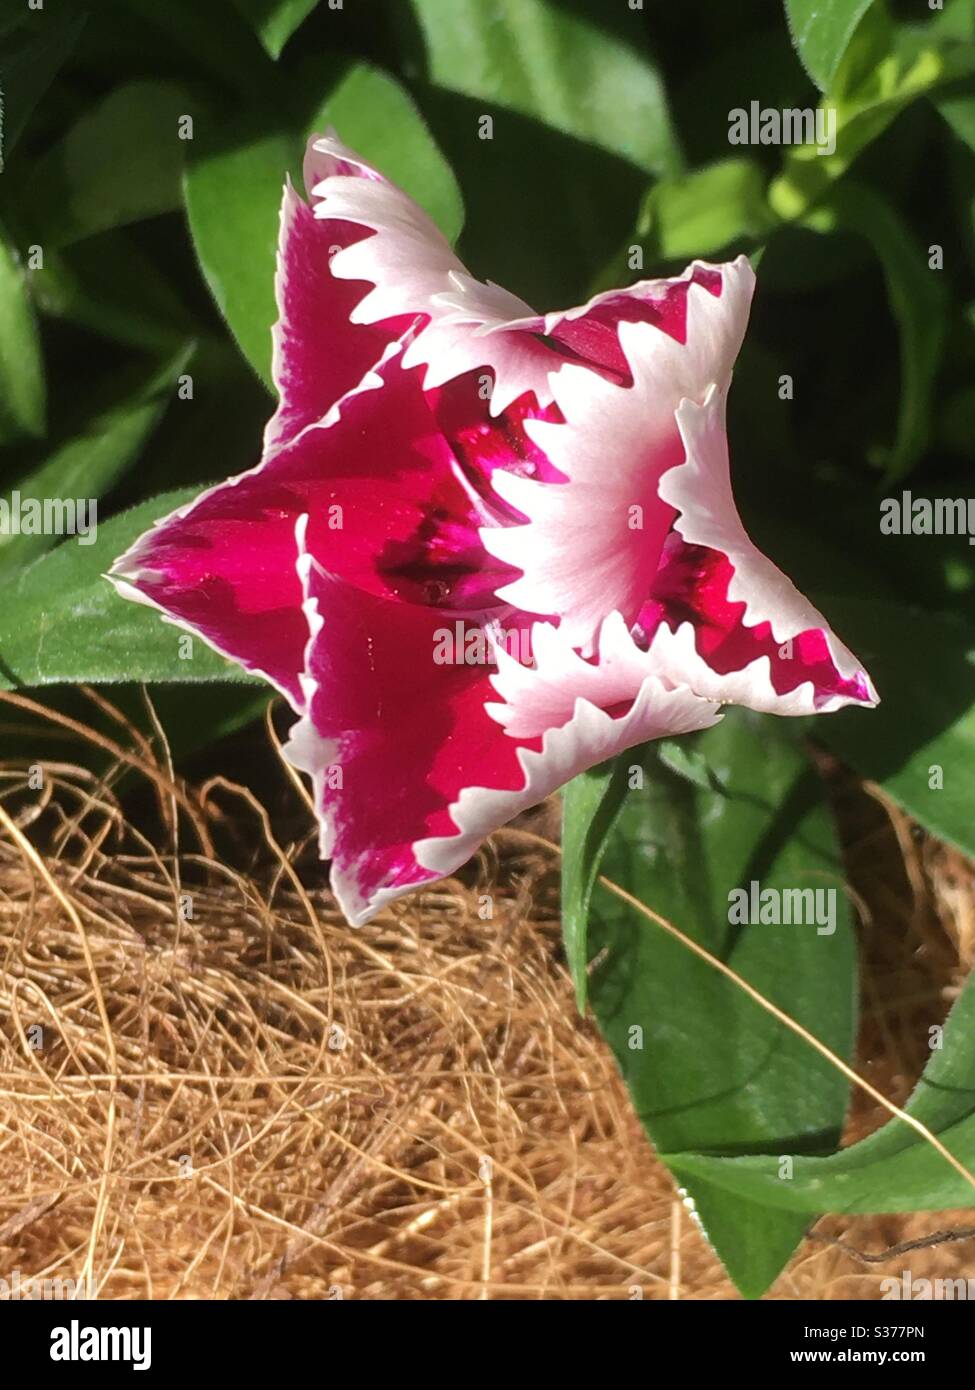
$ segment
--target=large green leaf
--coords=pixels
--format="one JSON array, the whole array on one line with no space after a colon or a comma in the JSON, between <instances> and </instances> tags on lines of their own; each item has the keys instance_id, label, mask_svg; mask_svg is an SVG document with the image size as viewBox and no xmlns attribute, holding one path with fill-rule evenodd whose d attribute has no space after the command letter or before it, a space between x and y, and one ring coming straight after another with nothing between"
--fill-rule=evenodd
<instances>
[{"instance_id":1,"label":"large green leaf","mask_svg":"<svg viewBox=\"0 0 975 1390\"><path fill-rule=\"evenodd\" d=\"M270 56L277 59L288 40L316 6L319 0L233 0L236 7L252 25Z\"/></svg>"},{"instance_id":2,"label":"large green leaf","mask_svg":"<svg viewBox=\"0 0 975 1390\"><path fill-rule=\"evenodd\" d=\"M428 77L436 86L484 101L488 114L498 107L532 117L577 139L620 155L649 174L674 173L679 168L679 155L661 76L647 53L639 15L621 5L611 17L602 5L582 13L541 0L449 0L411 0L426 44Z\"/></svg>"},{"instance_id":3,"label":"large green leaf","mask_svg":"<svg viewBox=\"0 0 975 1390\"><path fill-rule=\"evenodd\" d=\"M38 333L22 266L0 229L0 436L41 435L45 425L45 380Z\"/></svg>"},{"instance_id":4,"label":"large green leaf","mask_svg":"<svg viewBox=\"0 0 975 1390\"><path fill-rule=\"evenodd\" d=\"M841 60L857 27L874 0L785 0L786 12L793 41L804 67L822 92L830 90Z\"/></svg>"},{"instance_id":5,"label":"large green leaf","mask_svg":"<svg viewBox=\"0 0 975 1390\"><path fill-rule=\"evenodd\" d=\"M169 211L180 204L180 181L184 153L191 142L180 135L180 119L194 114L195 106L184 90L174 84L155 80L138 80L119 86L98 102L39 163L32 186L37 193L24 217L25 224L36 227L47 245L64 245L103 230Z\"/></svg>"},{"instance_id":6,"label":"large green leaf","mask_svg":"<svg viewBox=\"0 0 975 1390\"><path fill-rule=\"evenodd\" d=\"M843 1056L851 1051L854 1022L855 953L832 833L815 777L781 724L737 711L694 742L694 779L663 768L652 749L646 755L647 790L631 792L605 848L602 871L727 963ZM597 887L589 929L590 999L594 1013L619 1062L637 1111L658 1151L719 1149L725 1152L822 1152L835 1144L846 1104L846 1082L832 1067L737 988L678 942ZM709 1238L742 1292L755 1297L772 1281L802 1235L803 1221L725 1197L709 1183L689 1179L685 1184ZM834 888L836 916L833 934L819 934L815 926L731 925L728 893L754 882L765 888ZM709 772L710 789L699 786L702 759ZM621 756L627 766L641 764L636 753ZM577 873L589 873L588 860L580 858Z\"/></svg>"},{"instance_id":7,"label":"large green leaf","mask_svg":"<svg viewBox=\"0 0 975 1390\"><path fill-rule=\"evenodd\" d=\"M0 688L80 682L246 680L247 674L193 638L190 656L184 655L186 634L161 620L159 613L120 597L104 576L113 562L152 522L198 496L198 487L153 499L99 526L94 544L80 544L80 538L67 540L7 581L0 591Z\"/></svg>"},{"instance_id":8,"label":"large green leaf","mask_svg":"<svg viewBox=\"0 0 975 1390\"><path fill-rule=\"evenodd\" d=\"M784 1211L807 1215L828 1210L848 1212L893 1212L975 1206L975 1188L922 1135L899 1119L894 1119L858 1144L825 1157L795 1155L789 1178L784 1180L780 1164L761 1156L721 1158L696 1154L670 1154L667 1160L683 1177L704 1178L731 1196L758 1202ZM937 1136L951 1154L970 1169L975 1165L975 979L970 979L953 1009L922 1076L905 1110Z\"/></svg>"},{"instance_id":9,"label":"large green leaf","mask_svg":"<svg viewBox=\"0 0 975 1390\"><path fill-rule=\"evenodd\" d=\"M186 202L195 247L210 290L248 360L266 383L270 384L271 326L275 319L274 268L282 185L288 172L299 182L306 137L333 124L345 141L410 193L435 218L446 235L454 239L462 223L462 206L456 184L408 94L393 78L363 64L346 71L314 108L303 128L288 129L262 110L195 144L185 181Z\"/></svg>"}]
</instances>

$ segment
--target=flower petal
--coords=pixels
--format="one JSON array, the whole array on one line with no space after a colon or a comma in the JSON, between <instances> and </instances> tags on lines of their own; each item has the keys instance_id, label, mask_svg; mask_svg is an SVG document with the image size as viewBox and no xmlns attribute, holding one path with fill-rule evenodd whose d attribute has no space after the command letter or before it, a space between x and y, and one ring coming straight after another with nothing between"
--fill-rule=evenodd
<instances>
[{"instance_id":1,"label":"flower petal","mask_svg":"<svg viewBox=\"0 0 975 1390\"><path fill-rule=\"evenodd\" d=\"M297 723L285 748L289 761L312 776L316 808L322 820L321 855L333 858L332 887L350 922L362 923L387 901L438 876L417 861L412 845L426 836L455 834L448 808L463 787L487 778L502 788L518 786L517 745L485 711L485 697L490 694L486 666L461 662L439 664L434 657L443 632L452 630L455 615L429 608L394 603L367 593L324 571L306 551L302 564L310 632L305 682L308 715Z\"/></svg>"},{"instance_id":2,"label":"flower petal","mask_svg":"<svg viewBox=\"0 0 975 1390\"><path fill-rule=\"evenodd\" d=\"M299 197L289 180L285 186L281 210L275 286L279 317L272 329L272 376L279 395L279 407L267 425L264 440L266 453L288 441L307 425L320 419L339 399L354 388L378 360L389 343L400 336L410 319L353 328L349 319L365 288L332 275L331 260L333 253L366 235L346 222L317 221L310 207Z\"/></svg>"},{"instance_id":3,"label":"flower petal","mask_svg":"<svg viewBox=\"0 0 975 1390\"><path fill-rule=\"evenodd\" d=\"M431 390L456 376L481 368L492 376L490 410L496 416L528 390L547 398L547 372L558 365L559 356L530 331L488 335L482 330L533 314L528 304L496 285L475 280L466 270L434 223L412 199L330 134L312 139L307 165L309 176L323 175L311 188L315 218L326 219L330 228L350 227L349 244L331 258L331 274L341 279L373 285L364 295L360 286L350 316L353 324L375 324L404 315L423 315L423 325L405 357L407 368L422 363L427 369L424 387Z\"/></svg>"},{"instance_id":4,"label":"flower petal","mask_svg":"<svg viewBox=\"0 0 975 1390\"><path fill-rule=\"evenodd\" d=\"M468 858L487 834L558 789L579 773L643 742L710 727L721 718L720 706L653 674L647 654L637 651L619 613L614 615L602 626L598 663L586 663L571 649L561 631L537 622L531 630L536 669L521 665L502 651L498 653L499 669L491 681L505 701L488 707L517 745L521 779L514 788L476 785L464 786L448 811L458 834L434 836L413 846L418 863L439 874L449 873Z\"/></svg>"},{"instance_id":5,"label":"flower petal","mask_svg":"<svg viewBox=\"0 0 975 1390\"><path fill-rule=\"evenodd\" d=\"M545 736L512 737L498 720L498 706L489 706L489 668L482 664L438 664L434 657L443 632L453 629L454 615L389 603L327 574L306 554L301 563L311 632L305 679L308 713L295 727L285 751L293 764L312 776L315 803L323 822L321 853L333 859L332 886L349 921L362 924L389 901L462 865L484 837L522 810L543 799L578 772L644 739L706 727L719 717L718 708L684 690L671 690L655 675L603 671L599 682L585 688L598 697L625 689L626 709L615 715L564 689L564 669L573 659L557 632L542 653L552 664L526 692L500 682L524 720L533 720ZM647 655L633 649L633 663L647 665Z\"/></svg>"},{"instance_id":6,"label":"flower petal","mask_svg":"<svg viewBox=\"0 0 975 1390\"><path fill-rule=\"evenodd\" d=\"M677 411L686 459L663 476L659 493L678 513L673 527L681 542L672 544L651 590L652 621L645 612L641 617L661 672L708 698L742 704L754 709L783 714L828 712L852 703L877 704L876 690L859 661L832 632L821 613L799 593L789 579L751 542L742 524L733 498L725 425L726 392L715 385L702 404L686 400ZM693 572L688 581L681 570Z\"/></svg>"},{"instance_id":7,"label":"flower petal","mask_svg":"<svg viewBox=\"0 0 975 1390\"><path fill-rule=\"evenodd\" d=\"M522 570L522 576L500 591L500 596L527 611L559 616L571 644L589 652L605 613L617 609L630 624L635 622L653 579L675 511L657 492L660 478L684 457L675 413L682 398L702 401L712 380L727 385L744 332L754 276L745 259L722 268L720 295L691 275L685 282L684 342L653 322L620 322L617 335L632 384L625 387L588 368L567 364L551 377L552 393L565 423L527 420L525 431L567 481L556 486L505 473L494 474L494 488L507 503L529 519L526 525L483 532L485 546L494 556Z\"/></svg>"},{"instance_id":8,"label":"flower petal","mask_svg":"<svg viewBox=\"0 0 975 1390\"><path fill-rule=\"evenodd\" d=\"M420 385L419 372L403 370L400 345L394 343L380 363L320 421L274 451L255 468L212 489L159 522L116 562L111 575L129 597L139 597L252 671L264 674L301 710L300 679L308 633L301 586L296 574L295 526L300 516L309 512L308 545L314 555L350 581L389 598L475 610L495 605L494 590L510 574L482 549L478 526L481 516L458 472L454 456L440 433Z\"/></svg>"},{"instance_id":9,"label":"flower petal","mask_svg":"<svg viewBox=\"0 0 975 1390\"><path fill-rule=\"evenodd\" d=\"M308 635L296 565L298 557L293 519L279 509L240 507L235 486L241 479L219 485L162 519L115 562L108 576L122 596L161 610L168 621L202 638L209 646L271 682L298 709L301 705L300 673Z\"/></svg>"},{"instance_id":10,"label":"flower petal","mask_svg":"<svg viewBox=\"0 0 975 1390\"><path fill-rule=\"evenodd\" d=\"M685 344L688 336L687 301L690 284L698 284L717 296L724 292L725 275L741 275L747 284L750 268L742 258L732 266L719 266L696 260L678 277L639 281L629 286L599 293L581 306L507 324L508 329L526 329L546 336L579 361L614 375L627 385L631 381L628 363L619 341L619 325L628 322L645 322L653 324L678 343Z\"/></svg>"}]
</instances>

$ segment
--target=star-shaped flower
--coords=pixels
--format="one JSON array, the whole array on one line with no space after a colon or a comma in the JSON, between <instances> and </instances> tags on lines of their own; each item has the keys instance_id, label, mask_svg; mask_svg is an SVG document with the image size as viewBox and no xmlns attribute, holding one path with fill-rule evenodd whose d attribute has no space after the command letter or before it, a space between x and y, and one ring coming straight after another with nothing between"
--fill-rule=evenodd
<instances>
[{"instance_id":1,"label":"star-shaped flower","mask_svg":"<svg viewBox=\"0 0 975 1390\"><path fill-rule=\"evenodd\" d=\"M820 615L747 537L732 498L724 406L748 314L755 276L744 257L725 265L692 264L682 276L600 294L580 308L540 315L500 287L473 279L422 209L331 135L311 141L304 168L310 206L286 185L281 216L273 367L280 403L266 430L261 462L159 522L116 563L111 576L122 594L150 604L283 692L299 717L285 751L311 777L334 892L351 923L362 923L393 898L457 869L490 832L583 770L643 741L709 727L729 702L777 714L808 714L877 701L870 679Z\"/></svg>"}]
</instances>

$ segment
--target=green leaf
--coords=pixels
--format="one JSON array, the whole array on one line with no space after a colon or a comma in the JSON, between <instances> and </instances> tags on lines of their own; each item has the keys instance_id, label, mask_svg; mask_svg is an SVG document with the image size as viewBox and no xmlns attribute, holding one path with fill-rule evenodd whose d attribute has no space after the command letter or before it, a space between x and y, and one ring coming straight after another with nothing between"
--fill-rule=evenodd
<instances>
[{"instance_id":1,"label":"green leaf","mask_svg":"<svg viewBox=\"0 0 975 1390\"><path fill-rule=\"evenodd\" d=\"M80 544L80 537L68 540L15 575L0 590L0 688L75 682L249 680L247 674L194 639L192 660L179 658L180 630L162 621L158 612L119 597L104 575L113 562L156 520L196 497L201 489L194 487L153 499L99 526L93 544Z\"/></svg>"},{"instance_id":2,"label":"green leaf","mask_svg":"<svg viewBox=\"0 0 975 1390\"><path fill-rule=\"evenodd\" d=\"M708 768L708 790L661 766L651 748L645 759L648 788L631 794L606 845L602 871L722 959L841 1055L850 1055L854 1025L855 952L832 831L817 780L781 723L736 711L692 743L695 760ZM822 1058L687 948L597 887L589 929L590 1003L614 1052L639 1115L658 1151L709 1150L773 1153L828 1150L837 1140L847 1098L846 1082ZM681 1171L681 1176L711 1242L743 1294L756 1297L770 1284L801 1237L805 1222L735 1199ZM815 925L732 925L729 921L729 892L756 881L764 888L836 888L833 934L819 934ZM635 751L620 760L627 765L641 764Z\"/></svg>"},{"instance_id":3,"label":"green leaf","mask_svg":"<svg viewBox=\"0 0 975 1390\"><path fill-rule=\"evenodd\" d=\"M946 90L944 94L934 99L936 108L958 137L971 149L975 152L975 83L967 82Z\"/></svg>"},{"instance_id":4,"label":"green leaf","mask_svg":"<svg viewBox=\"0 0 975 1390\"><path fill-rule=\"evenodd\" d=\"M486 102L487 113L498 107L532 117L568 135L621 156L648 173L675 173L681 164L661 75L647 53L639 15L622 7L610 18L602 5L590 17L542 0L449 0L411 0L426 45L428 77L436 86Z\"/></svg>"},{"instance_id":5,"label":"green leaf","mask_svg":"<svg viewBox=\"0 0 975 1390\"><path fill-rule=\"evenodd\" d=\"M44 433L46 400L44 370L37 328L23 271L12 247L0 230L0 437L14 437L24 434L38 436Z\"/></svg>"},{"instance_id":6,"label":"green leaf","mask_svg":"<svg viewBox=\"0 0 975 1390\"><path fill-rule=\"evenodd\" d=\"M873 676L883 703L868 715L852 709L816 721L809 731L864 777L878 783L925 827L970 855L975 855L975 824L972 817L971 779L975 761L975 626L952 617L879 600L816 595L837 631L841 632ZM918 537L914 544L937 543L937 537Z\"/></svg>"},{"instance_id":7,"label":"green leaf","mask_svg":"<svg viewBox=\"0 0 975 1390\"><path fill-rule=\"evenodd\" d=\"M817 215L821 228L826 217L836 227L857 232L870 242L882 266L892 312L899 326L901 367L900 400L896 437L893 447L877 460L883 464L889 482L900 479L914 467L927 447L935 386L942 355L947 316L947 295L941 271L930 268L926 249L917 243L903 218L887 200L868 187L846 179L834 189Z\"/></svg>"},{"instance_id":8,"label":"green leaf","mask_svg":"<svg viewBox=\"0 0 975 1390\"><path fill-rule=\"evenodd\" d=\"M120 405L97 415L82 433L57 446L45 461L19 480L16 489L19 500L90 502L99 500L140 456L142 449L176 390L176 380L192 356L192 347L187 347L161 369L154 371L144 387L131 395ZM19 534L10 529L0 535L0 579L57 543L54 534ZM9 494L4 500L14 516L20 512Z\"/></svg>"},{"instance_id":9,"label":"green leaf","mask_svg":"<svg viewBox=\"0 0 975 1390\"><path fill-rule=\"evenodd\" d=\"M387 74L360 64L344 74L300 130L281 129L264 111L208 138L195 140L185 180L186 203L196 252L212 294L252 367L270 386L271 326L275 319L274 272L282 184L289 171L300 187L300 169L307 137L334 124L342 139L409 192L453 240L462 222L462 206L456 184L407 92Z\"/></svg>"},{"instance_id":10,"label":"green leaf","mask_svg":"<svg viewBox=\"0 0 975 1390\"><path fill-rule=\"evenodd\" d=\"M625 800L627 769L622 760L611 760L578 776L564 789L562 832L562 883L561 896L563 940L580 1012L585 1009L587 989L587 929L591 897L607 840Z\"/></svg>"},{"instance_id":11,"label":"green leaf","mask_svg":"<svg viewBox=\"0 0 975 1390\"><path fill-rule=\"evenodd\" d=\"M316 6L319 0L234 0L234 4L256 31L264 47L272 58L277 59L288 40Z\"/></svg>"},{"instance_id":12,"label":"green leaf","mask_svg":"<svg viewBox=\"0 0 975 1390\"><path fill-rule=\"evenodd\" d=\"M720 1158L698 1154L669 1154L665 1159L682 1177L708 1181L730 1196L806 1217L829 1210L856 1213L913 1211L975 1206L975 1189L931 1144L901 1120L893 1119L863 1141L825 1157L794 1155L791 1170L764 1156ZM949 1016L941 1038L905 1110L935 1134L953 1156L971 1170L975 1158L975 977L969 980Z\"/></svg>"},{"instance_id":13,"label":"green leaf","mask_svg":"<svg viewBox=\"0 0 975 1390\"><path fill-rule=\"evenodd\" d=\"M26 12L26 4L17 17L0 22L0 99L2 103L3 137L0 143L0 173L22 134L32 112L76 44L86 19L85 12L77 10L51 13L47 10Z\"/></svg>"},{"instance_id":14,"label":"green leaf","mask_svg":"<svg viewBox=\"0 0 975 1390\"><path fill-rule=\"evenodd\" d=\"M944 0L944 8L932 15L931 26L939 38L950 40L969 41L975 40L975 0Z\"/></svg>"},{"instance_id":15,"label":"green leaf","mask_svg":"<svg viewBox=\"0 0 975 1390\"><path fill-rule=\"evenodd\" d=\"M714 777L702 753L693 747L688 740L664 739L657 743L657 752L661 762L667 769L683 777L705 791L711 791L714 786Z\"/></svg>"},{"instance_id":16,"label":"green leaf","mask_svg":"<svg viewBox=\"0 0 975 1390\"><path fill-rule=\"evenodd\" d=\"M804 67L822 92L830 90L841 60L860 21L874 0L785 0L785 8L793 43Z\"/></svg>"},{"instance_id":17,"label":"green leaf","mask_svg":"<svg viewBox=\"0 0 975 1390\"><path fill-rule=\"evenodd\" d=\"M919 97L935 96L973 71L975 48L965 44L951 49L930 40L929 26L907 31L894 26L880 7L869 13L853 39L839 67L831 93L819 103L836 140L834 149L814 143L792 144L784 154L783 173L770 184L769 197L773 209L783 218L800 218L814 205L865 149L887 129L896 117Z\"/></svg>"},{"instance_id":18,"label":"green leaf","mask_svg":"<svg viewBox=\"0 0 975 1390\"><path fill-rule=\"evenodd\" d=\"M637 226L637 240L642 242L652 260L681 260L718 253L734 245L759 242L777 225L778 220L766 202L764 177L757 163L745 158L729 158L682 177L658 182L647 195Z\"/></svg>"},{"instance_id":19,"label":"green leaf","mask_svg":"<svg viewBox=\"0 0 975 1390\"><path fill-rule=\"evenodd\" d=\"M38 226L46 244L62 246L106 229L120 226L173 210L180 205L180 181L184 152L190 142L179 137L179 118L194 114L196 107L184 90L172 83L141 79L118 87L96 104L39 163L32 185L37 191L31 207L23 212L25 223Z\"/></svg>"}]
</instances>

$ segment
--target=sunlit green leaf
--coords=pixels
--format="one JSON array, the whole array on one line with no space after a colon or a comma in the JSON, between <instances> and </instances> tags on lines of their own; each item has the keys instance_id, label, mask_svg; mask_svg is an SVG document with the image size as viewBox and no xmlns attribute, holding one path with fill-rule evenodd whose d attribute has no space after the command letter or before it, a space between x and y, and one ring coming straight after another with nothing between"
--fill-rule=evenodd
<instances>
[{"instance_id":1,"label":"sunlit green leaf","mask_svg":"<svg viewBox=\"0 0 975 1390\"><path fill-rule=\"evenodd\" d=\"M559 6L548 0L457 0L411 0L426 43L428 76L440 87L483 100L501 122L505 109L531 116L560 131L620 155L649 173L674 173L679 166L679 154L660 75L648 52L638 13L621 6L614 14Z\"/></svg>"}]
</instances>

